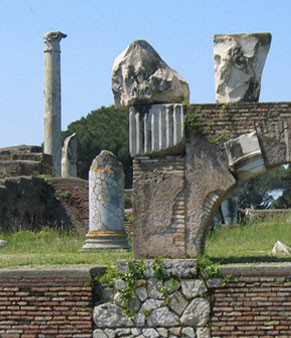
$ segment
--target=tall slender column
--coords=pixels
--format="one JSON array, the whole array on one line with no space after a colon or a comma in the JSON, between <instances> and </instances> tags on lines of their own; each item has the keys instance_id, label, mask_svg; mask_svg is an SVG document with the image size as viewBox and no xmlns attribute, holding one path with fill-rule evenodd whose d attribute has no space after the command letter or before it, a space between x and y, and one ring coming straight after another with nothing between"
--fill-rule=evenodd
<instances>
[{"instance_id":1,"label":"tall slender column","mask_svg":"<svg viewBox=\"0 0 291 338\"><path fill-rule=\"evenodd\" d=\"M44 96L45 100L44 107L44 153L52 155L53 169L55 175L60 176L61 174L61 99L61 87L60 64L60 40L68 36L60 31L46 33L44 36L44 40L45 46L44 50L45 56L45 67L44 90Z\"/></svg>"}]
</instances>

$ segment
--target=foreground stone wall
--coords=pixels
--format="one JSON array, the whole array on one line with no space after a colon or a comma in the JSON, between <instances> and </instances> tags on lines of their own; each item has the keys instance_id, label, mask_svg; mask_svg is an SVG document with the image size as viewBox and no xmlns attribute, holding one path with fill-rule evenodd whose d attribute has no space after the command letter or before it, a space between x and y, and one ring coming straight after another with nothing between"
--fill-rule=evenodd
<instances>
[{"instance_id":1,"label":"foreground stone wall","mask_svg":"<svg viewBox=\"0 0 291 338\"><path fill-rule=\"evenodd\" d=\"M84 338L92 338L92 298L91 277L88 270L75 269L73 270L16 270L12 271L4 270L0 270L0 334L1 338Z\"/></svg>"}]
</instances>

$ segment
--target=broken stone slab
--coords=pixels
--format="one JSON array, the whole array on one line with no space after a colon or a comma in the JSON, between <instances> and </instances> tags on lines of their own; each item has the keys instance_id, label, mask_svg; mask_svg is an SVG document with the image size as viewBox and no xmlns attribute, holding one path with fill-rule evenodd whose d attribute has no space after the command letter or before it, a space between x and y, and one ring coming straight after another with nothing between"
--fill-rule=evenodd
<instances>
[{"instance_id":1,"label":"broken stone slab","mask_svg":"<svg viewBox=\"0 0 291 338\"><path fill-rule=\"evenodd\" d=\"M279 241L277 241L274 246L271 252L271 253L275 255L278 254L290 255L291 253L291 247L288 246Z\"/></svg>"},{"instance_id":2,"label":"broken stone slab","mask_svg":"<svg viewBox=\"0 0 291 338\"><path fill-rule=\"evenodd\" d=\"M237 178L242 181L246 180L256 175L265 171L266 169L261 149L256 131L252 131L252 132L242 135L236 138L231 139L225 142L225 146L228 158L230 170L234 173Z\"/></svg>"},{"instance_id":3,"label":"broken stone slab","mask_svg":"<svg viewBox=\"0 0 291 338\"><path fill-rule=\"evenodd\" d=\"M116 107L125 106L147 105L157 103L180 103L185 100L189 100L189 87L187 82L174 70L169 67L161 58L158 54L148 42L144 40L136 40L131 43L114 61L112 72L112 89Z\"/></svg>"},{"instance_id":4,"label":"broken stone slab","mask_svg":"<svg viewBox=\"0 0 291 338\"><path fill-rule=\"evenodd\" d=\"M214 35L214 52L216 99L217 103L240 102L238 101L251 102L258 102L261 86L261 78L265 62L271 43L271 33L249 33L247 34L220 34Z\"/></svg>"}]
</instances>

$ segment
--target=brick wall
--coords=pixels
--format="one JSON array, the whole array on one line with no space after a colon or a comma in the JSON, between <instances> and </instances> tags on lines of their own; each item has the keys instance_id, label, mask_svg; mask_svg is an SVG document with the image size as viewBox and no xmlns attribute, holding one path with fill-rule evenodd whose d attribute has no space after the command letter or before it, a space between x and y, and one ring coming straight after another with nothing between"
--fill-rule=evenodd
<instances>
[{"instance_id":1,"label":"brick wall","mask_svg":"<svg viewBox=\"0 0 291 338\"><path fill-rule=\"evenodd\" d=\"M224 287L214 290L214 298L213 311L211 319L212 338L233 337L262 337L266 338L277 337L286 338L291 336L291 264L270 264L262 265L255 265L231 266L221 268L223 274L231 273L236 277Z\"/></svg>"},{"instance_id":2,"label":"brick wall","mask_svg":"<svg viewBox=\"0 0 291 338\"><path fill-rule=\"evenodd\" d=\"M91 278L88 270L75 269L77 270L0 270L0 338L65 338L69 337L78 338L92 338L92 289L90 285Z\"/></svg>"}]
</instances>

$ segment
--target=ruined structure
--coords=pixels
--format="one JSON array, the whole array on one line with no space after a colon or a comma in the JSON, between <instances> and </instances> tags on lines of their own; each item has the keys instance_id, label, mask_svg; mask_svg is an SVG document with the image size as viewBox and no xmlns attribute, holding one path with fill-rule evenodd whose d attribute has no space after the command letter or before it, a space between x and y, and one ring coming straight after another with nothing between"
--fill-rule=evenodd
<instances>
[{"instance_id":1,"label":"ruined structure","mask_svg":"<svg viewBox=\"0 0 291 338\"><path fill-rule=\"evenodd\" d=\"M70 177L77 177L77 146L76 133L73 133L73 134L67 137L64 141L64 145L62 149L61 173L62 174L61 176L65 178Z\"/></svg>"},{"instance_id":2,"label":"ruined structure","mask_svg":"<svg viewBox=\"0 0 291 338\"><path fill-rule=\"evenodd\" d=\"M61 86L60 63L60 43L61 39L66 37L67 35L58 31L46 33L44 36L44 40L45 46L44 50L45 56L45 69L44 92L45 103L44 104L44 153L52 155L53 167L55 175L61 176Z\"/></svg>"},{"instance_id":3,"label":"ruined structure","mask_svg":"<svg viewBox=\"0 0 291 338\"><path fill-rule=\"evenodd\" d=\"M217 208L236 184L268 169L289 162L290 155L289 118L291 107L290 103L249 103L245 101L258 101L261 75L271 39L271 34L215 35L215 44L216 84L218 101L226 104L183 105L176 99L179 94L173 90L166 103L145 100L143 91L135 91L134 100L122 100L125 89L121 84L126 82L128 73L119 71L120 87L116 86L115 71L113 71L113 91L118 105L132 105L129 109L130 131L130 153L134 157L133 190L134 243L134 254L136 258L168 255L173 258L197 254L203 251L208 227ZM136 69L137 64L146 64L147 58L145 53L135 53L134 42L123 54L128 62L126 69ZM140 76L137 88L143 88L149 86L145 76ZM118 57L114 64L114 70L123 57ZM158 95L163 97L163 91L159 87ZM117 87L121 90L116 94ZM134 62L132 68L129 62Z\"/></svg>"},{"instance_id":4,"label":"ruined structure","mask_svg":"<svg viewBox=\"0 0 291 338\"><path fill-rule=\"evenodd\" d=\"M117 250L128 249L129 247L124 226L124 174L122 165L117 159L115 155L109 151L103 150L92 162L89 173L89 231L86 237L86 242L83 247L83 250Z\"/></svg>"}]
</instances>

